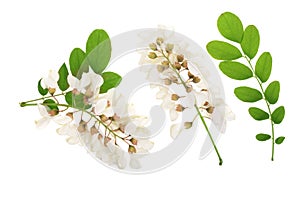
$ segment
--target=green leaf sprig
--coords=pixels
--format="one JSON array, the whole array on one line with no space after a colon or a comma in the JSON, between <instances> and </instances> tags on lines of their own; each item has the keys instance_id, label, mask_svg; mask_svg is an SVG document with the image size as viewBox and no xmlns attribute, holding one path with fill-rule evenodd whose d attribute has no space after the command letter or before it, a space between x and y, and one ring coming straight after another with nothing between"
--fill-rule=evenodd
<instances>
[{"instance_id":1,"label":"green leaf sprig","mask_svg":"<svg viewBox=\"0 0 300 200\"><path fill-rule=\"evenodd\" d=\"M229 12L225 12L219 16L217 23L218 30L224 38L228 39L231 43L223 41L219 41L215 40L208 43L206 47L209 54L214 58L218 60L222 60L219 65L220 70L228 77L237 80L244 80L254 77L257 81L259 88L257 89L245 86L235 88L234 93L239 100L251 103L259 101L263 99L266 105L267 111L256 107L250 107L248 111L252 118L259 121L264 120L270 120L271 128L271 134L260 133L255 136L258 141L266 141L271 139L272 143L272 151L271 160L274 161L274 144L281 144L286 137L282 136L275 138L275 133L274 126L281 123L285 115L285 111L284 106L278 106L272 113L271 106L272 105L276 104L279 98L280 89L280 85L279 81L274 81L270 83L265 87L266 82L268 81L272 70L272 55L268 52L263 52L258 58L254 66L252 63L258 52L260 41L260 37L258 29L253 25L249 25L244 29L241 21L238 16ZM238 59L244 59L247 64L236 61Z\"/></svg>"}]
</instances>

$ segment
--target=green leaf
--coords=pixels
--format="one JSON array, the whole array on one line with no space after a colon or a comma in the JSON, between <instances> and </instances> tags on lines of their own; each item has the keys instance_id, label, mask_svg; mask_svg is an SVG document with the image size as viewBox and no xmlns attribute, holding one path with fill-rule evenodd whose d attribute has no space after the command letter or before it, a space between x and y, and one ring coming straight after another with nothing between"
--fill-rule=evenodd
<instances>
[{"instance_id":1,"label":"green leaf","mask_svg":"<svg viewBox=\"0 0 300 200\"><path fill-rule=\"evenodd\" d=\"M268 113L264 111L259 108L254 107L250 107L249 110L248 109L250 115L256 120L264 120L269 118L269 114Z\"/></svg>"},{"instance_id":2,"label":"green leaf","mask_svg":"<svg viewBox=\"0 0 300 200\"><path fill-rule=\"evenodd\" d=\"M250 59L254 58L257 53L259 47L260 39L259 33L257 29L254 25L250 25L245 29L244 33L243 38L241 42L241 46L243 51Z\"/></svg>"},{"instance_id":3,"label":"green leaf","mask_svg":"<svg viewBox=\"0 0 300 200\"><path fill-rule=\"evenodd\" d=\"M123 78L119 75L113 72L106 72L102 73L102 76L104 80L104 82L100 88L100 93L105 93L110 89L118 86L122 79Z\"/></svg>"},{"instance_id":4,"label":"green leaf","mask_svg":"<svg viewBox=\"0 0 300 200\"><path fill-rule=\"evenodd\" d=\"M221 34L222 35L226 38L232 41L240 43L242 40L244 31L243 30L243 26L241 20L234 14L229 12L225 12L219 16L217 23L218 29Z\"/></svg>"},{"instance_id":5,"label":"green leaf","mask_svg":"<svg viewBox=\"0 0 300 200\"><path fill-rule=\"evenodd\" d=\"M241 87L235 88L234 92L238 99L245 102L254 102L258 101L262 99L262 94L257 90L249 87L243 86Z\"/></svg>"},{"instance_id":6,"label":"green leaf","mask_svg":"<svg viewBox=\"0 0 300 200\"><path fill-rule=\"evenodd\" d=\"M263 83L267 81L269 78L271 73L272 67L272 57L270 53L268 52L264 52L259 58L256 63L255 68L255 73Z\"/></svg>"},{"instance_id":7,"label":"green leaf","mask_svg":"<svg viewBox=\"0 0 300 200\"><path fill-rule=\"evenodd\" d=\"M59 113L59 109L56 102L55 101L51 99L46 99L48 100L43 101L43 105L46 106L48 113L49 111L53 111L55 112L51 114L55 114L55 115Z\"/></svg>"},{"instance_id":8,"label":"green leaf","mask_svg":"<svg viewBox=\"0 0 300 200\"><path fill-rule=\"evenodd\" d=\"M105 31L101 29L97 29L92 32L88 38L86 45L86 49L88 61L91 67L95 73L100 74L101 74L108 64L110 60L111 54L111 43L110 39L108 35Z\"/></svg>"},{"instance_id":9,"label":"green leaf","mask_svg":"<svg viewBox=\"0 0 300 200\"><path fill-rule=\"evenodd\" d=\"M275 143L279 145L280 144L285 140L285 137L283 136L279 136L281 137L276 138Z\"/></svg>"},{"instance_id":10,"label":"green leaf","mask_svg":"<svg viewBox=\"0 0 300 200\"><path fill-rule=\"evenodd\" d=\"M271 113L271 118L274 123L276 124L280 124L284 118L285 114L285 110L284 106L281 106L279 107L273 111L272 115Z\"/></svg>"},{"instance_id":11,"label":"green leaf","mask_svg":"<svg viewBox=\"0 0 300 200\"><path fill-rule=\"evenodd\" d=\"M272 137L270 135L261 133L256 135L256 139L259 141L266 141L270 139Z\"/></svg>"},{"instance_id":12,"label":"green leaf","mask_svg":"<svg viewBox=\"0 0 300 200\"><path fill-rule=\"evenodd\" d=\"M48 88L44 88L41 86L41 82L42 80L41 78L38 82L38 92L43 96L45 96L48 92Z\"/></svg>"},{"instance_id":13,"label":"green leaf","mask_svg":"<svg viewBox=\"0 0 300 200\"><path fill-rule=\"evenodd\" d=\"M275 81L271 82L268 86L265 91L265 96L267 100L270 104L274 104L278 101L280 89L280 83L278 81Z\"/></svg>"},{"instance_id":14,"label":"green leaf","mask_svg":"<svg viewBox=\"0 0 300 200\"><path fill-rule=\"evenodd\" d=\"M224 61L219 64L219 66L220 70L227 76L233 79L240 80L244 80L249 78L253 76L253 74L251 70L248 67L241 63L232 61Z\"/></svg>"},{"instance_id":15,"label":"green leaf","mask_svg":"<svg viewBox=\"0 0 300 200\"><path fill-rule=\"evenodd\" d=\"M208 43L206 47L209 54L214 58L220 60L234 60L240 58L242 55L238 48L228 43L221 41L216 41L216 40Z\"/></svg>"},{"instance_id":16,"label":"green leaf","mask_svg":"<svg viewBox=\"0 0 300 200\"><path fill-rule=\"evenodd\" d=\"M68 105L70 105L72 107L79 109L87 109L91 107L91 105L85 103L85 98L84 94L80 93L81 94L73 94L72 91L70 91L66 93L65 98L66 101Z\"/></svg>"},{"instance_id":17,"label":"green leaf","mask_svg":"<svg viewBox=\"0 0 300 200\"><path fill-rule=\"evenodd\" d=\"M58 72L59 76L59 80L57 82L59 87L61 91L64 91L68 89L69 88L69 84L67 80L68 74L69 76L69 73L67 69L65 62L60 68Z\"/></svg>"},{"instance_id":18,"label":"green leaf","mask_svg":"<svg viewBox=\"0 0 300 200\"><path fill-rule=\"evenodd\" d=\"M88 65L85 59L86 59L86 55L84 51L79 48L74 48L76 49L73 49L70 55L69 62L71 74L76 77L80 79L82 75L83 72L88 72Z\"/></svg>"}]
</instances>

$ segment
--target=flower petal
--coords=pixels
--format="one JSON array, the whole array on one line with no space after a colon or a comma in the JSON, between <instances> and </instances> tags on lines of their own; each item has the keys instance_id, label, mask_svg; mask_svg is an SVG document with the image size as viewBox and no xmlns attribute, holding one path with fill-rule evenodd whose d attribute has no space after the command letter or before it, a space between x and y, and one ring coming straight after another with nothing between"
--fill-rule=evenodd
<instances>
[{"instance_id":1,"label":"flower petal","mask_svg":"<svg viewBox=\"0 0 300 200\"><path fill-rule=\"evenodd\" d=\"M37 120L35 121L37 128L44 128L49 124L50 120L50 118L46 117L44 117L39 120Z\"/></svg>"},{"instance_id":2,"label":"flower petal","mask_svg":"<svg viewBox=\"0 0 300 200\"><path fill-rule=\"evenodd\" d=\"M129 162L130 167L134 169L138 169L141 168L141 164L138 159L139 158L133 158L133 156L130 160L130 164Z\"/></svg>"},{"instance_id":3,"label":"flower petal","mask_svg":"<svg viewBox=\"0 0 300 200\"><path fill-rule=\"evenodd\" d=\"M59 115L52 117L53 121L58 124L63 125L68 123L72 121L73 120L69 117L64 115Z\"/></svg>"},{"instance_id":4,"label":"flower petal","mask_svg":"<svg viewBox=\"0 0 300 200\"><path fill-rule=\"evenodd\" d=\"M79 85L79 80L75 77L71 75L68 75L67 79L70 86L70 87L74 89L75 87L77 89Z\"/></svg>"},{"instance_id":5,"label":"flower petal","mask_svg":"<svg viewBox=\"0 0 300 200\"><path fill-rule=\"evenodd\" d=\"M98 115L103 114L103 112L107 105L107 100L105 99L100 99L97 103L95 107L95 114Z\"/></svg>"},{"instance_id":6,"label":"flower petal","mask_svg":"<svg viewBox=\"0 0 300 200\"><path fill-rule=\"evenodd\" d=\"M170 111L170 117L171 121L175 121L178 117L178 112L174 109L170 109L169 113Z\"/></svg>"},{"instance_id":7,"label":"flower petal","mask_svg":"<svg viewBox=\"0 0 300 200\"><path fill-rule=\"evenodd\" d=\"M72 145L77 144L81 141L80 140L79 137L75 136L71 136L67 138L66 137L66 142Z\"/></svg>"},{"instance_id":8,"label":"flower petal","mask_svg":"<svg viewBox=\"0 0 300 200\"><path fill-rule=\"evenodd\" d=\"M141 139L142 140L138 140L137 147L137 148L149 151L150 150L153 148L154 144L155 143L149 140L145 140Z\"/></svg>"},{"instance_id":9,"label":"flower petal","mask_svg":"<svg viewBox=\"0 0 300 200\"><path fill-rule=\"evenodd\" d=\"M50 115L49 115L47 110L46 107L40 104L37 105L37 106L41 116L44 117L50 117Z\"/></svg>"},{"instance_id":10,"label":"flower petal","mask_svg":"<svg viewBox=\"0 0 300 200\"><path fill-rule=\"evenodd\" d=\"M174 139L179 135L181 131L180 128L180 124L178 123L179 124L175 124L171 125L170 130L170 134L172 138L173 139Z\"/></svg>"}]
</instances>

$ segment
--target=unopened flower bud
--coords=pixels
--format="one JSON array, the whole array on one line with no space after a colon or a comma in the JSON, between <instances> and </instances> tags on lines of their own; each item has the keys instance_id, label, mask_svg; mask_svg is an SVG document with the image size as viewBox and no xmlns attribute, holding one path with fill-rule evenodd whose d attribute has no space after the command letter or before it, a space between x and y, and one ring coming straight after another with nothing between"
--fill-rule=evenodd
<instances>
[{"instance_id":1,"label":"unopened flower bud","mask_svg":"<svg viewBox=\"0 0 300 200\"><path fill-rule=\"evenodd\" d=\"M175 61L174 66L178 71L179 69L180 71L181 67L180 63L176 62Z\"/></svg>"},{"instance_id":2,"label":"unopened flower bud","mask_svg":"<svg viewBox=\"0 0 300 200\"><path fill-rule=\"evenodd\" d=\"M192 92L193 88L192 86L188 86L186 89L187 94L188 93Z\"/></svg>"},{"instance_id":3,"label":"unopened flower bud","mask_svg":"<svg viewBox=\"0 0 300 200\"><path fill-rule=\"evenodd\" d=\"M177 55L177 60L178 62L182 62L184 59L184 55L180 54L181 55Z\"/></svg>"},{"instance_id":4,"label":"unopened flower bud","mask_svg":"<svg viewBox=\"0 0 300 200\"><path fill-rule=\"evenodd\" d=\"M119 126L118 130L122 132L123 134L125 131L125 125L121 124L119 124Z\"/></svg>"},{"instance_id":5,"label":"unopened flower bud","mask_svg":"<svg viewBox=\"0 0 300 200\"><path fill-rule=\"evenodd\" d=\"M183 68L188 69L188 64L186 60L184 60L181 65L182 65Z\"/></svg>"},{"instance_id":6,"label":"unopened flower bud","mask_svg":"<svg viewBox=\"0 0 300 200\"><path fill-rule=\"evenodd\" d=\"M158 57L157 56L156 53L152 52L149 52L148 56L150 59L154 59Z\"/></svg>"},{"instance_id":7,"label":"unopened flower bud","mask_svg":"<svg viewBox=\"0 0 300 200\"><path fill-rule=\"evenodd\" d=\"M194 76L189 70L188 72L188 76L189 78L193 78Z\"/></svg>"},{"instance_id":8,"label":"unopened flower bud","mask_svg":"<svg viewBox=\"0 0 300 200\"><path fill-rule=\"evenodd\" d=\"M49 88L48 90L51 95L53 95L56 91L56 89L54 88Z\"/></svg>"},{"instance_id":9,"label":"unopened flower bud","mask_svg":"<svg viewBox=\"0 0 300 200\"><path fill-rule=\"evenodd\" d=\"M171 100L176 101L180 98L177 94L172 94L171 96Z\"/></svg>"},{"instance_id":10,"label":"unopened flower bud","mask_svg":"<svg viewBox=\"0 0 300 200\"><path fill-rule=\"evenodd\" d=\"M204 106L208 106L209 104L209 102L208 101L204 101L206 102L202 105Z\"/></svg>"},{"instance_id":11,"label":"unopened flower bud","mask_svg":"<svg viewBox=\"0 0 300 200\"><path fill-rule=\"evenodd\" d=\"M91 127L90 130L91 135L93 135L99 133L98 129L95 127L95 125Z\"/></svg>"},{"instance_id":12,"label":"unopened flower bud","mask_svg":"<svg viewBox=\"0 0 300 200\"><path fill-rule=\"evenodd\" d=\"M54 116L58 114L58 110L52 109L53 110L49 110L48 113L50 116Z\"/></svg>"},{"instance_id":13,"label":"unopened flower bud","mask_svg":"<svg viewBox=\"0 0 300 200\"><path fill-rule=\"evenodd\" d=\"M166 69L165 66L161 65L157 65L157 71L161 73L162 72Z\"/></svg>"},{"instance_id":14,"label":"unopened flower bud","mask_svg":"<svg viewBox=\"0 0 300 200\"><path fill-rule=\"evenodd\" d=\"M170 78L173 83L178 83L178 78L174 76L171 76Z\"/></svg>"},{"instance_id":15,"label":"unopened flower bud","mask_svg":"<svg viewBox=\"0 0 300 200\"><path fill-rule=\"evenodd\" d=\"M199 83L201 79L200 78L196 76L196 77L193 78L193 82L195 83Z\"/></svg>"},{"instance_id":16,"label":"unopened flower bud","mask_svg":"<svg viewBox=\"0 0 300 200\"><path fill-rule=\"evenodd\" d=\"M171 53L174 47L174 44L172 44L168 43L166 46L165 50L167 51L165 52Z\"/></svg>"},{"instance_id":17,"label":"unopened flower bud","mask_svg":"<svg viewBox=\"0 0 300 200\"><path fill-rule=\"evenodd\" d=\"M133 138L131 138L130 141L133 145L137 145L138 142L137 139Z\"/></svg>"},{"instance_id":18,"label":"unopened flower bud","mask_svg":"<svg viewBox=\"0 0 300 200\"><path fill-rule=\"evenodd\" d=\"M159 45L161 45L164 41L164 39L160 37L159 37L156 39L156 43Z\"/></svg>"},{"instance_id":19,"label":"unopened flower bud","mask_svg":"<svg viewBox=\"0 0 300 200\"><path fill-rule=\"evenodd\" d=\"M77 129L79 133L84 133L86 130L87 123L85 121L81 120Z\"/></svg>"},{"instance_id":20,"label":"unopened flower bud","mask_svg":"<svg viewBox=\"0 0 300 200\"><path fill-rule=\"evenodd\" d=\"M112 118L113 121L119 120L121 118L115 113Z\"/></svg>"},{"instance_id":21,"label":"unopened flower bud","mask_svg":"<svg viewBox=\"0 0 300 200\"><path fill-rule=\"evenodd\" d=\"M212 114L214 110L214 108L215 107L211 106L207 108L206 107L206 111L210 114Z\"/></svg>"},{"instance_id":22,"label":"unopened flower bud","mask_svg":"<svg viewBox=\"0 0 300 200\"><path fill-rule=\"evenodd\" d=\"M98 134L98 140L102 140L103 138L104 137L100 134Z\"/></svg>"},{"instance_id":23,"label":"unopened flower bud","mask_svg":"<svg viewBox=\"0 0 300 200\"><path fill-rule=\"evenodd\" d=\"M106 136L104 139L104 145L107 146L107 145L111 140L111 138Z\"/></svg>"},{"instance_id":24,"label":"unopened flower bud","mask_svg":"<svg viewBox=\"0 0 300 200\"><path fill-rule=\"evenodd\" d=\"M77 95L81 94L80 93L75 87L72 91L72 94Z\"/></svg>"},{"instance_id":25,"label":"unopened flower bud","mask_svg":"<svg viewBox=\"0 0 300 200\"><path fill-rule=\"evenodd\" d=\"M85 93L85 97L90 98L94 95L93 91L89 88L90 89L87 89Z\"/></svg>"},{"instance_id":26,"label":"unopened flower bud","mask_svg":"<svg viewBox=\"0 0 300 200\"><path fill-rule=\"evenodd\" d=\"M164 79L164 84L167 85L171 85L172 83L173 82L169 79L168 78Z\"/></svg>"},{"instance_id":27,"label":"unopened flower bud","mask_svg":"<svg viewBox=\"0 0 300 200\"><path fill-rule=\"evenodd\" d=\"M158 50L157 49L157 47L155 43L150 43L152 44L149 44L150 49L154 51Z\"/></svg>"},{"instance_id":28,"label":"unopened flower bud","mask_svg":"<svg viewBox=\"0 0 300 200\"><path fill-rule=\"evenodd\" d=\"M185 106L184 108L181 104L177 104L179 105L176 105L176 109L174 109L178 112L183 112L185 108Z\"/></svg>"},{"instance_id":29,"label":"unopened flower bud","mask_svg":"<svg viewBox=\"0 0 300 200\"><path fill-rule=\"evenodd\" d=\"M192 127L193 123L191 122L185 122L184 125L185 129L188 129Z\"/></svg>"},{"instance_id":30,"label":"unopened flower bud","mask_svg":"<svg viewBox=\"0 0 300 200\"><path fill-rule=\"evenodd\" d=\"M104 114L100 115L100 119L103 123L104 122L108 120L108 117L105 115Z\"/></svg>"},{"instance_id":31,"label":"unopened flower bud","mask_svg":"<svg viewBox=\"0 0 300 200\"><path fill-rule=\"evenodd\" d=\"M65 115L71 118L72 120L73 118L73 113L71 112L69 112Z\"/></svg>"},{"instance_id":32,"label":"unopened flower bud","mask_svg":"<svg viewBox=\"0 0 300 200\"><path fill-rule=\"evenodd\" d=\"M136 148L134 146L130 145L129 144L128 151L130 153L136 153Z\"/></svg>"},{"instance_id":33,"label":"unopened flower bud","mask_svg":"<svg viewBox=\"0 0 300 200\"><path fill-rule=\"evenodd\" d=\"M169 61L165 61L167 60L161 62L163 63L160 63L164 66L169 66Z\"/></svg>"}]
</instances>

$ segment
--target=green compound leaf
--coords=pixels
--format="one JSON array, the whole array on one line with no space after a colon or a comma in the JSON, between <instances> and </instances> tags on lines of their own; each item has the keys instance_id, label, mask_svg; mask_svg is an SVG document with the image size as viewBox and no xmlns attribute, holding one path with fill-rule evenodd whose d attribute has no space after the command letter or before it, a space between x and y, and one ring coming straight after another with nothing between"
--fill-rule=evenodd
<instances>
[{"instance_id":1,"label":"green compound leaf","mask_svg":"<svg viewBox=\"0 0 300 200\"><path fill-rule=\"evenodd\" d=\"M269 114L261 109L259 108L254 107L250 107L248 111L251 116L256 120L261 121L259 120L264 120L269 118Z\"/></svg>"},{"instance_id":2,"label":"green compound leaf","mask_svg":"<svg viewBox=\"0 0 300 200\"><path fill-rule=\"evenodd\" d=\"M112 72L106 72L102 73L102 75L104 82L101 86L100 89L100 93L105 93L110 89L118 86L122 79L122 77L116 73Z\"/></svg>"},{"instance_id":3,"label":"green compound leaf","mask_svg":"<svg viewBox=\"0 0 300 200\"><path fill-rule=\"evenodd\" d=\"M43 96L45 96L48 92L48 88L43 88L41 85L42 77L38 82L38 92Z\"/></svg>"},{"instance_id":4,"label":"green compound leaf","mask_svg":"<svg viewBox=\"0 0 300 200\"><path fill-rule=\"evenodd\" d=\"M92 32L88 38L86 45L86 49L88 61L91 67L95 73L100 74L103 72L103 71L107 66L110 60L112 47L111 49L111 43L110 39L108 35L104 30L100 29L97 29Z\"/></svg>"},{"instance_id":5,"label":"green compound leaf","mask_svg":"<svg viewBox=\"0 0 300 200\"><path fill-rule=\"evenodd\" d=\"M219 66L220 70L227 76L233 79L238 80L244 80L254 76L252 72L248 67L241 63L232 61L224 61L219 64Z\"/></svg>"},{"instance_id":6,"label":"green compound leaf","mask_svg":"<svg viewBox=\"0 0 300 200\"><path fill-rule=\"evenodd\" d=\"M68 105L70 105L72 107L79 109L87 109L91 107L91 105L87 104L86 105L85 98L84 94L80 93L81 94L73 94L72 91L70 91L66 93L65 98L66 101Z\"/></svg>"},{"instance_id":7,"label":"green compound leaf","mask_svg":"<svg viewBox=\"0 0 300 200\"><path fill-rule=\"evenodd\" d=\"M266 141L270 139L272 137L270 135L261 133L256 135L256 139L259 141Z\"/></svg>"},{"instance_id":8,"label":"green compound leaf","mask_svg":"<svg viewBox=\"0 0 300 200\"><path fill-rule=\"evenodd\" d=\"M76 49L73 49L70 55L69 62L71 74L76 77L80 79L82 75L83 72L87 72L88 70L88 66L85 59L86 59L86 55L84 51L79 48L74 48Z\"/></svg>"},{"instance_id":9,"label":"green compound leaf","mask_svg":"<svg viewBox=\"0 0 300 200\"><path fill-rule=\"evenodd\" d=\"M271 113L271 117L272 121L276 124L280 124L283 120L285 115L285 110L284 106L281 106L279 107L273 111L272 115Z\"/></svg>"},{"instance_id":10,"label":"green compound leaf","mask_svg":"<svg viewBox=\"0 0 300 200\"><path fill-rule=\"evenodd\" d=\"M258 51L259 46L260 42L260 38L259 33L257 29L254 25L250 25L245 29L243 37L241 44L242 49L245 54L251 59L254 58Z\"/></svg>"},{"instance_id":11,"label":"green compound leaf","mask_svg":"<svg viewBox=\"0 0 300 200\"><path fill-rule=\"evenodd\" d=\"M255 73L263 83L267 81L269 78L271 73L272 67L272 57L270 53L268 52L264 52L259 58L256 63L255 68Z\"/></svg>"},{"instance_id":12,"label":"green compound leaf","mask_svg":"<svg viewBox=\"0 0 300 200\"><path fill-rule=\"evenodd\" d=\"M69 84L67 80L68 74L69 76L69 73L67 69L65 62L60 68L58 72L59 76L59 80L57 82L59 87L61 91L64 91L68 89L69 88Z\"/></svg>"},{"instance_id":13,"label":"green compound leaf","mask_svg":"<svg viewBox=\"0 0 300 200\"><path fill-rule=\"evenodd\" d=\"M279 136L281 137L276 138L275 143L279 145L279 144L284 143L282 142L286 139L285 138L284 136Z\"/></svg>"},{"instance_id":14,"label":"green compound leaf","mask_svg":"<svg viewBox=\"0 0 300 200\"><path fill-rule=\"evenodd\" d=\"M262 99L262 93L257 90L249 87L243 86L241 87L239 87L235 88L234 92L238 99L245 102L254 102L258 101Z\"/></svg>"},{"instance_id":15,"label":"green compound leaf","mask_svg":"<svg viewBox=\"0 0 300 200\"><path fill-rule=\"evenodd\" d=\"M208 43L206 47L207 49L207 50L212 57L219 60L234 60L240 58L242 55L238 48L226 42L220 41L216 41L216 40Z\"/></svg>"},{"instance_id":16,"label":"green compound leaf","mask_svg":"<svg viewBox=\"0 0 300 200\"><path fill-rule=\"evenodd\" d=\"M280 83L278 81L274 81L272 82L268 85L268 86L265 91L265 97L270 104L274 104L278 101L280 89Z\"/></svg>"},{"instance_id":17,"label":"green compound leaf","mask_svg":"<svg viewBox=\"0 0 300 200\"><path fill-rule=\"evenodd\" d=\"M240 43L242 40L244 31L243 30L243 26L241 20L234 14L229 12L225 12L219 16L217 23L218 29L222 36L232 41Z\"/></svg>"}]
</instances>

